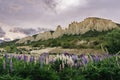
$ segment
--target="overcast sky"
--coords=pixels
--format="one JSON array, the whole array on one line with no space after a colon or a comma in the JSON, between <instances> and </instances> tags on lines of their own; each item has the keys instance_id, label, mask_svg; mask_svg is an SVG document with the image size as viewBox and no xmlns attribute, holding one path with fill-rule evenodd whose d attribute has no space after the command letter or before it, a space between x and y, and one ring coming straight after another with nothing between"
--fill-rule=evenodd
<instances>
[{"instance_id":1,"label":"overcast sky","mask_svg":"<svg viewBox=\"0 0 120 80\"><path fill-rule=\"evenodd\" d=\"M111 19L116 22L119 22L120 24L120 0L0 0L0 22L5 24L17 26L25 28L35 28L39 27L48 28L52 28L50 29L56 28L57 25L61 25L63 27L67 27L70 22L76 21L80 22L82 20L87 17L99 17L104 18Z\"/></svg>"}]
</instances>

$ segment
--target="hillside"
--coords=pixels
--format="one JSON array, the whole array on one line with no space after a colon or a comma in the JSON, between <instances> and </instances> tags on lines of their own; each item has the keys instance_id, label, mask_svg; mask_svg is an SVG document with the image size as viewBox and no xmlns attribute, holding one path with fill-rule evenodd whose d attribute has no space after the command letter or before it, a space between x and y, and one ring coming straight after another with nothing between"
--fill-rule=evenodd
<instances>
[{"instance_id":1,"label":"hillside","mask_svg":"<svg viewBox=\"0 0 120 80\"><path fill-rule=\"evenodd\" d=\"M118 27L118 25L110 20L99 18L94 17L91 17L84 19L84 21L80 22L73 22L70 24L69 24L68 28L64 29L62 29L62 28L59 24L55 31L49 31L42 33L38 34L38 35L26 37L16 42L18 43L27 43L28 41L32 42L33 41L45 40L58 38L63 36L64 35L76 35L83 34L89 31L97 31L99 32L111 30Z\"/></svg>"}]
</instances>

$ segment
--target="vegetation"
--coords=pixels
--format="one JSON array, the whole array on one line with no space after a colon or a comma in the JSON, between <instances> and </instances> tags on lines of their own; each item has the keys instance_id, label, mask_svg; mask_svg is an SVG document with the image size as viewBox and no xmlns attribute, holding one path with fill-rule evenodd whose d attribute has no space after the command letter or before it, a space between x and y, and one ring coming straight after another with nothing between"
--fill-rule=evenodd
<instances>
[{"instance_id":1,"label":"vegetation","mask_svg":"<svg viewBox=\"0 0 120 80\"><path fill-rule=\"evenodd\" d=\"M106 38L107 44L106 46L109 52L112 53L116 53L120 51L120 28L118 28L112 31L112 32L107 34Z\"/></svg>"},{"instance_id":2,"label":"vegetation","mask_svg":"<svg viewBox=\"0 0 120 80\"><path fill-rule=\"evenodd\" d=\"M86 32L87 33L76 35L64 35L61 37L54 39L44 40L34 41L32 42L28 41L28 44L16 44L14 43L18 40L15 40L11 42L7 42L0 44L0 47L5 47L3 48L8 49L12 46L10 45L19 46L25 46L40 47L40 48L47 47L57 47L68 48L72 49L71 48L81 49L85 48L83 49L101 49L101 45L109 51L109 53L113 53L112 54L119 52L117 51L120 51L120 36L119 38L120 34L120 28L117 28L117 29L106 31L99 32L95 30ZM13 50L12 51L11 49L9 50L13 52L16 51L15 46ZM34 37L38 36L36 35L32 36ZM84 41L83 42L83 43L80 42ZM8 52L10 51L8 50L7 50Z\"/></svg>"},{"instance_id":3,"label":"vegetation","mask_svg":"<svg viewBox=\"0 0 120 80\"><path fill-rule=\"evenodd\" d=\"M17 52L17 47L14 45L10 45L12 46L8 46L4 47L5 51L9 53L12 53Z\"/></svg>"},{"instance_id":4,"label":"vegetation","mask_svg":"<svg viewBox=\"0 0 120 80\"><path fill-rule=\"evenodd\" d=\"M105 35L109 32L112 32L110 31L105 31L101 32L95 31L91 31L87 32L85 34L77 35L63 35L63 36L56 39L52 39L41 41L42 40L38 41L32 42L27 45L32 45L34 47L41 47L39 46L44 45L46 47L56 47L60 46L64 48L100 48L102 42L104 42ZM81 40L87 41L87 43L85 44L77 44L77 42L83 41ZM91 42L91 45L88 45L88 41L89 42Z\"/></svg>"},{"instance_id":5,"label":"vegetation","mask_svg":"<svg viewBox=\"0 0 120 80\"><path fill-rule=\"evenodd\" d=\"M28 57L24 55L24 58L19 57L21 56L21 55L17 57L12 58L14 57L9 58L8 55L5 54L5 57L0 58L0 80L98 80L119 80L120 78L120 65L119 60L120 62L120 56L118 55L114 56L109 55L99 58L97 57L99 56L92 55L88 55L88 58L85 57L85 55L81 55L80 54L79 59L75 58L76 55L75 54L73 58L72 56L73 64L73 66L71 66L72 64L71 58L70 58L66 56L70 56L69 54L65 55L63 59L61 61L61 56L54 61L52 62L46 63L47 62L45 59L45 63L41 62L44 61L45 56L49 56L46 54L44 54L39 57L41 57L40 61L35 62L33 57L29 59L31 60L29 61L27 61ZM66 63L66 61L65 63L66 58L69 63ZM82 60L82 64L81 62ZM77 66L76 64L77 62Z\"/></svg>"},{"instance_id":6,"label":"vegetation","mask_svg":"<svg viewBox=\"0 0 120 80\"><path fill-rule=\"evenodd\" d=\"M16 45L16 43L15 42L19 40L18 39L8 42L6 42L0 43L0 47L2 47L2 48L7 46Z\"/></svg>"}]
</instances>

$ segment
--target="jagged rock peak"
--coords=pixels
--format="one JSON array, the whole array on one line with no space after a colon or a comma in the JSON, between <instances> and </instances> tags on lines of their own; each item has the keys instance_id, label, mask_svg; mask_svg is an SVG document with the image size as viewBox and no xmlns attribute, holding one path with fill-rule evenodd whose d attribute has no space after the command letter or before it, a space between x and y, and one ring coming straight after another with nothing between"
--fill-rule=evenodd
<instances>
[{"instance_id":1,"label":"jagged rock peak","mask_svg":"<svg viewBox=\"0 0 120 80\"><path fill-rule=\"evenodd\" d=\"M61 25L58 25L56 29L56 31L58 31L62 30L62 29Z\"/></svg>"}]
</instances>

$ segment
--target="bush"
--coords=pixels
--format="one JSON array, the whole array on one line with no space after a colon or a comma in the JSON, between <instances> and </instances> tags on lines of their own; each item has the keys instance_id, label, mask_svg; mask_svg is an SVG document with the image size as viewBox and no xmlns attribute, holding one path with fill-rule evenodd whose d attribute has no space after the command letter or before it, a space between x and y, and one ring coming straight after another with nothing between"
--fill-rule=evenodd
<instances>
[{"instance_id":1,"label":"bush","mask_svg":"<svg viewBox=\"0 0 120 80\"><path fill-rule=\"evenodd\" d=\"M114 54L120 51L120 28L118 28L112 31L112 32L107 34L106 39L107 45L106 46L108 49L109 53Z\"/></svg>"}]
</instances>

